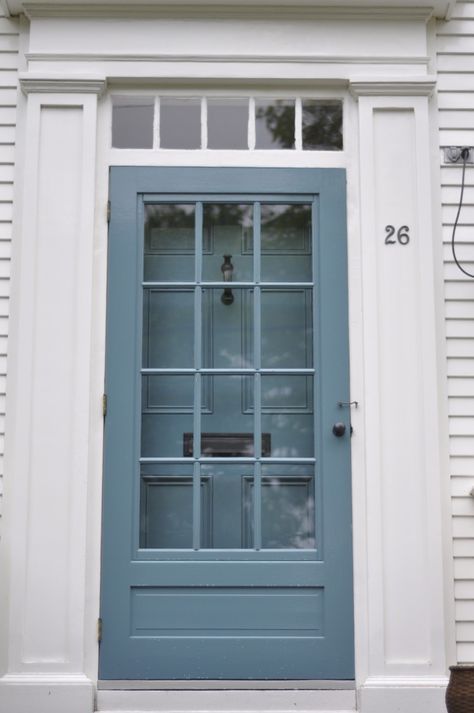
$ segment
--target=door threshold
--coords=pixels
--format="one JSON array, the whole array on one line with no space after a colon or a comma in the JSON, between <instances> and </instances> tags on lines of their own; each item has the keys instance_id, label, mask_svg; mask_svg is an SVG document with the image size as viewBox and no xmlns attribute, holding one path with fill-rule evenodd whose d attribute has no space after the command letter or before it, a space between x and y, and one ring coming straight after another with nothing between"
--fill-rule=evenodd
<instances>
[{"instance_id":1,"label":"door threshold","mask_svg":"<svg viewBox=\"0 0 474 713\"><path fill-rule=\"evenodd\" d=\"M98 690L138 691L163 690L183 691L190 690L311 690L355 690L355 680L99 680L97 686Z\"/></svg>"},{"instance_id":2,"label":"door threshold","mask_svg":"<svg viewBox=\"0 0 474 713\"><path fill-rule=\"evenodd\" d=\"M96 711L103 713L138 713L144 711L151 713L253 713L310 713L356 713L356 690L339 690L267 689L255 690L255 681L254 688L241 690L231 689L174 689L162 690L98 690L96 694ZM240 682L228 681L218 683L233 687ZM264 682L275 686L284 682ZM302 681L293 681L294 685L299 686ZM323 685L336 685L332 681ZM208 687L210 682L201 682ZM187 682L195 686L197 682ZM176 682L171 683L176 686Z\"/></svg>"}]
</instances>

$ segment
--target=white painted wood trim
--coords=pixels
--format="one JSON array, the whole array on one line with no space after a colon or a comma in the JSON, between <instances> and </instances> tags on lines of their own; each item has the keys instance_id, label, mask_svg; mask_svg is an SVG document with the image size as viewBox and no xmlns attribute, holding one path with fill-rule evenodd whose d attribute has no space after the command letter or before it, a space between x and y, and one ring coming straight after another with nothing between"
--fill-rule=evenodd
<instances>
[{"instance_id":1,"label":"white painted wood trim","mask_svg":"<svg viewBox=\"0 0 474 713\"><path fill-rule=\"evenodd\" d=\"M101 95L106 87L106 82L105 78L93 76L87 77L75 77L60 75L56 76L52 75L41 75L25 72L19 73L19 80L20 86L24 94L39 93L50 93L83 94L87 93Z\"/></svg>"},{"instance_id":2,"label":"white painted wood trim","mask_svg":"<svg viewBox=\"0 0 474 713\"><path fill-rule=\"evenodd\" d=\"M350 92L356 98L367 96L431 96L436 86L437 81L436 77L428 76L422 76L418 77L381 79L377 77L367 78L358 77L350 82Z\"/></svg>"},{"instance_id":3,"label":"white painted wood trim","mask_svg":"<svg viewBox=\"0 0 474 713\"><path fill-rule=\"evenodd\" d=\"M154 2L133 4L125 0L117 2L89 2L87 6L66 0L43 2L42 0L25 2L21 0L5 0L9 13L15 15L23 12L32 19L39 17L108 17L112 16L127 17L160 17L186 13L188 17L202 17L206 15L225 17L253 17L271 14L274 17L300 16L321 19L342 18L346 20L370 18L417 20L427 21L432 16L445 17L453 0L433 0L429 2L419 0L415 6L410 0L333 0L332 5L325 0L299 0L290 9L284 1L260 0L253 2L249 0L208 0L204 2L188 0L179 0L173 4L166 0L154 0Z\"/></svg>"}]
</instances>

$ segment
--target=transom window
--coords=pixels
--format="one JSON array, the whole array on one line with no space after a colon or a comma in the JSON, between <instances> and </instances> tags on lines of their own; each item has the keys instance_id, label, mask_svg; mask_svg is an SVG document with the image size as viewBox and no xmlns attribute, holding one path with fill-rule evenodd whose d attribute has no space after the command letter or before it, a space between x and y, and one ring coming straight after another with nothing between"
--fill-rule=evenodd
<instances>
[{"instance_id":1,"label":"transom window","mask_svg":"<svg viewBox=\"0 0 474 713\"><path fill-rule=\"evenodd\" d=\"M343 116L342 101L337 99L295 97L281 98L261 97L139 96L114 96L113 100L112 123L112 147L117 148L179 150L274 150L339 151L343 149Z\"/></svg>"}]
</instances>

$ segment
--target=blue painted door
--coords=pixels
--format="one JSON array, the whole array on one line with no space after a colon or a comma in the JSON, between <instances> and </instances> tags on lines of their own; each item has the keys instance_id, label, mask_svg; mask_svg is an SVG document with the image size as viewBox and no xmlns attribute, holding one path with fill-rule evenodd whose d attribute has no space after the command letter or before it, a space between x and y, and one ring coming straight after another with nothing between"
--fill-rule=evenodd
<instances>
[{"instance_id":1,"label":"blue painted door","mask_svg":"<svg viewBox=\"0 0 474 713\"><path fill-rule=\"evenodd\" d=\"M109 237L105 442L100 670L101 679L351 679L354 675L349 412L338 404L349 400L345 196L345 171L335 169L117 168L110 170L111 219ZM346 433L336 438L332 425L344 421Z\"/></svg>"}]
</instances>

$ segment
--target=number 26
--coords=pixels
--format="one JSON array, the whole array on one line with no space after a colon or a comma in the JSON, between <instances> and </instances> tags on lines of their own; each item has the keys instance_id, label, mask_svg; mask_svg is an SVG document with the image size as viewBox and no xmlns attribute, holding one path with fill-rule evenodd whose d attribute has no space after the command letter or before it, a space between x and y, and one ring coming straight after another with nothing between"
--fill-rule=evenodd
<instances>
[{"instance_id":1,"label":"number 26","mask_svg":"<svg viewBox=\"0 0 474 713\"><path fill-rule=\"evenodd\" d=\"M393 225L388 225L384 228L387 234L385 238L385 245L392 245L398 243L404 246L410 242L409 227L405 225L405 226L400 227L397 232L396 229ZM396 238L394 237L396 232Z\"/></svg>"}]
</instances>

